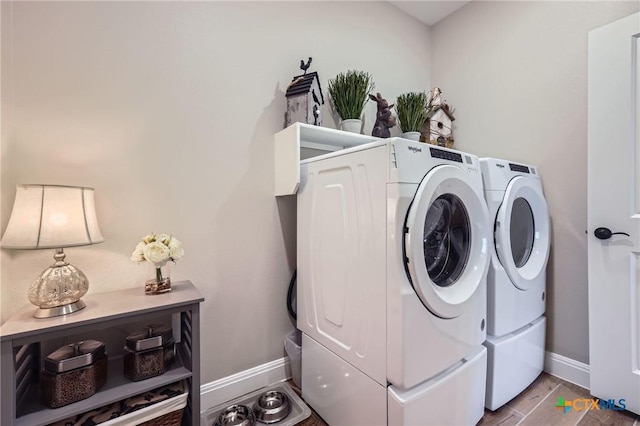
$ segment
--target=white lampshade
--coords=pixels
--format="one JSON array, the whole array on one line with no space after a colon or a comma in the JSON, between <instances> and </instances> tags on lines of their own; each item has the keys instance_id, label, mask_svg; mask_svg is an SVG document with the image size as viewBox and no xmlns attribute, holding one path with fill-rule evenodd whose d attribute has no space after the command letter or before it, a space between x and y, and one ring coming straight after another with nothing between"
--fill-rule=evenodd
<instances>
[{"instance_id":1,"label":"white lampshade","mask_svg":"<svg viewBox=\"0 0 640 426\"><path fill-rule=\"evenodd\" d=\"M94 244L104 241L98 225L95 208L93 188L51 185L18 185L11 217L0 244L3 249L55 249L55 262L40 275L30 286L28 294L29 301L40 308L33 315L38 318L45 318L72 313L84 308L85 304L80 300L88 291L89 283L84 273L74 266L66 262L63 248L68 247Z\"/></svg>"},{"instance_id":2,"label":"white lampshade","mask_svg":"<svg viewBox=\"0 0 640 426\"><path fill-rule=\"evenodd\" d=\"M94 188L47 185L18 185L16 189L16 196L10 220L0 243L3 249L29 249L60 248L93 244L105 241L98 226L94 200Z\"/></svg>"}]
</instances>

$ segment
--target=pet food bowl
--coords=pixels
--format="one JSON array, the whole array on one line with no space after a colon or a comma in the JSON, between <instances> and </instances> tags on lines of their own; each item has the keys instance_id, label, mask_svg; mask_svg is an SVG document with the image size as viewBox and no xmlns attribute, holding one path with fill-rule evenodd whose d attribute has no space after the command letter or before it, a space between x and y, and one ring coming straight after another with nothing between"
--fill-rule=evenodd
<instances>
[{"instance_id":1,"label":"pet food bowl","mask_svg":"<svg viewBox=\"0 0 640 426\"><path fill-rule=\"evenodd\" d=\"M221 412L214 424L214 426L255 426L255 417L252 411L247 406L235 404L228 407Z\"/></svg>"},{"instance_id":2,"label":"pet food bowl","mask_svg":"<svg viewBox=\"0 0 640 426\"><path fill-rule=\"evenodd\" d=\"M272 390L264 393L254 402L253 410L256 420L262 423L269 424L276 423L286 418L291 413L291 405L288 397L282 392Z\"/></svg>"}]
</instances>

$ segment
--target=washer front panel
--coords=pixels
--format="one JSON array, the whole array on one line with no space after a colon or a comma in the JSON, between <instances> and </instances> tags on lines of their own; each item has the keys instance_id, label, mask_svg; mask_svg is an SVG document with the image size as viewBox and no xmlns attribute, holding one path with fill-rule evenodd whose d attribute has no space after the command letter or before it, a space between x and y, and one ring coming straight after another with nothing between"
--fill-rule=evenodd
<instances>
[{"instance_id":1,"label":"washer front panel","mask_svg":"<svg viewBox=\"0 0 640 426\"><path fill-rule=\"evenodd\" d=\"M470 175L459 167L448 165L441 165L434 168L424 177L417 190L407 216L404 236L406 268L409 274L412 285L423 304L435 315L445 318L454 318L461 315L478 287L484 279L489 263L490 229L487 209L484 201L472 187Z\"/></svg>"},{"instance_id":2,"label":"washer front panel","mask_svg":"<svg viewBox=\"0 0 640 426\"><path fill-rule=\"evenodd\" d=\"M523 290L530 289L539 276L545 272L549 254L550 243L548 206L540 189L535 185L531 185L526 177L519 176L512 179L507 186L503 200L496 217L495 228L495 244L498 257L507 274L516 287Z\"/></svg>"}]
</instances>

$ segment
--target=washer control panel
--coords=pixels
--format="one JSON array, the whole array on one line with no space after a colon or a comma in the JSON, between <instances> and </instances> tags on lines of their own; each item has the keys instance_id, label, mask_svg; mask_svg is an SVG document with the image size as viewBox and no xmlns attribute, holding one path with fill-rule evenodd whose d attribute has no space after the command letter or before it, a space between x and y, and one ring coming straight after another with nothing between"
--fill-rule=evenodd
<instances>
[{"instance_id":1,"label":"washer control panel","mask_svg":"<svg viewBox=\"0 0 640 426\"><path fill-rule=\"evenodd\" d=\"M530 173L529 168L526 166L518 164L510 163L509 164L510 170L513 171L525 173Z\"/></svg>"},{"instance_id":2,"label":"washer control panel","mask_svg":"<svg viewBox=\"0 0 640 426\"><path fill-rule=\"evenodd\" d=\"M461 163L463 163L462 156L460 153L451 152L431 147L430 150L431 157L434 158L444 159Z\"/></svg>"}]
</instances>

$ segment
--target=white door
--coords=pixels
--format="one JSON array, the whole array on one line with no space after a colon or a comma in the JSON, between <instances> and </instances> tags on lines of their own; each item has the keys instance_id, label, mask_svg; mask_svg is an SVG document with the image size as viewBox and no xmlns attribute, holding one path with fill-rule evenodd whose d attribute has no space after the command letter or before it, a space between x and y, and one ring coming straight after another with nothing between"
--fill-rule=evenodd
<instances>
[{"instance_id":1,"label":"white door","mask_svg":"<svg viewBox=\"0 0 640 426\"><path fill-rule=\"evenodd\" d=\"M550 247L549 215L547 204L543 194L536 181L522 176L517 176L510 181L505 191L503 202L497 213L495 235L495 244L498 257L512 283L521 290L529 290L538 282L541 275L546 273L546 269Z\"/></svg>"},{"instance_id":2,"label":"white door","mask_svg":"<svg viewBox=\"0 0 640 426\"><path fill-rule=\"evenodd\" d=\"M469 174L458 167L447 165L440 165L431 170L425 177L420 184L407 215L405 229L405 264L409 273L412 285L424 305L434 314L443 318L454 318L460 316L473 301L472 297L480 285L488 269L489 257L488 247L490 236L490 231L487 226L488 220L488 211L483 199L471 186Z\"/></svg>"},{"instance_id":3,"label":"white door","mask_svg":"<svg viewBox=\"0 0 640 426\"><path fill-rule=\"evenodd\" d=\"M640 414L640 122L640 14L635 14L589 33L588 81L588 123L589 131L588 154L588 227L590 378L591 395L606 400L615 399L618 404L622 398L627 410Z\"/></svg>"}]
</instances>

